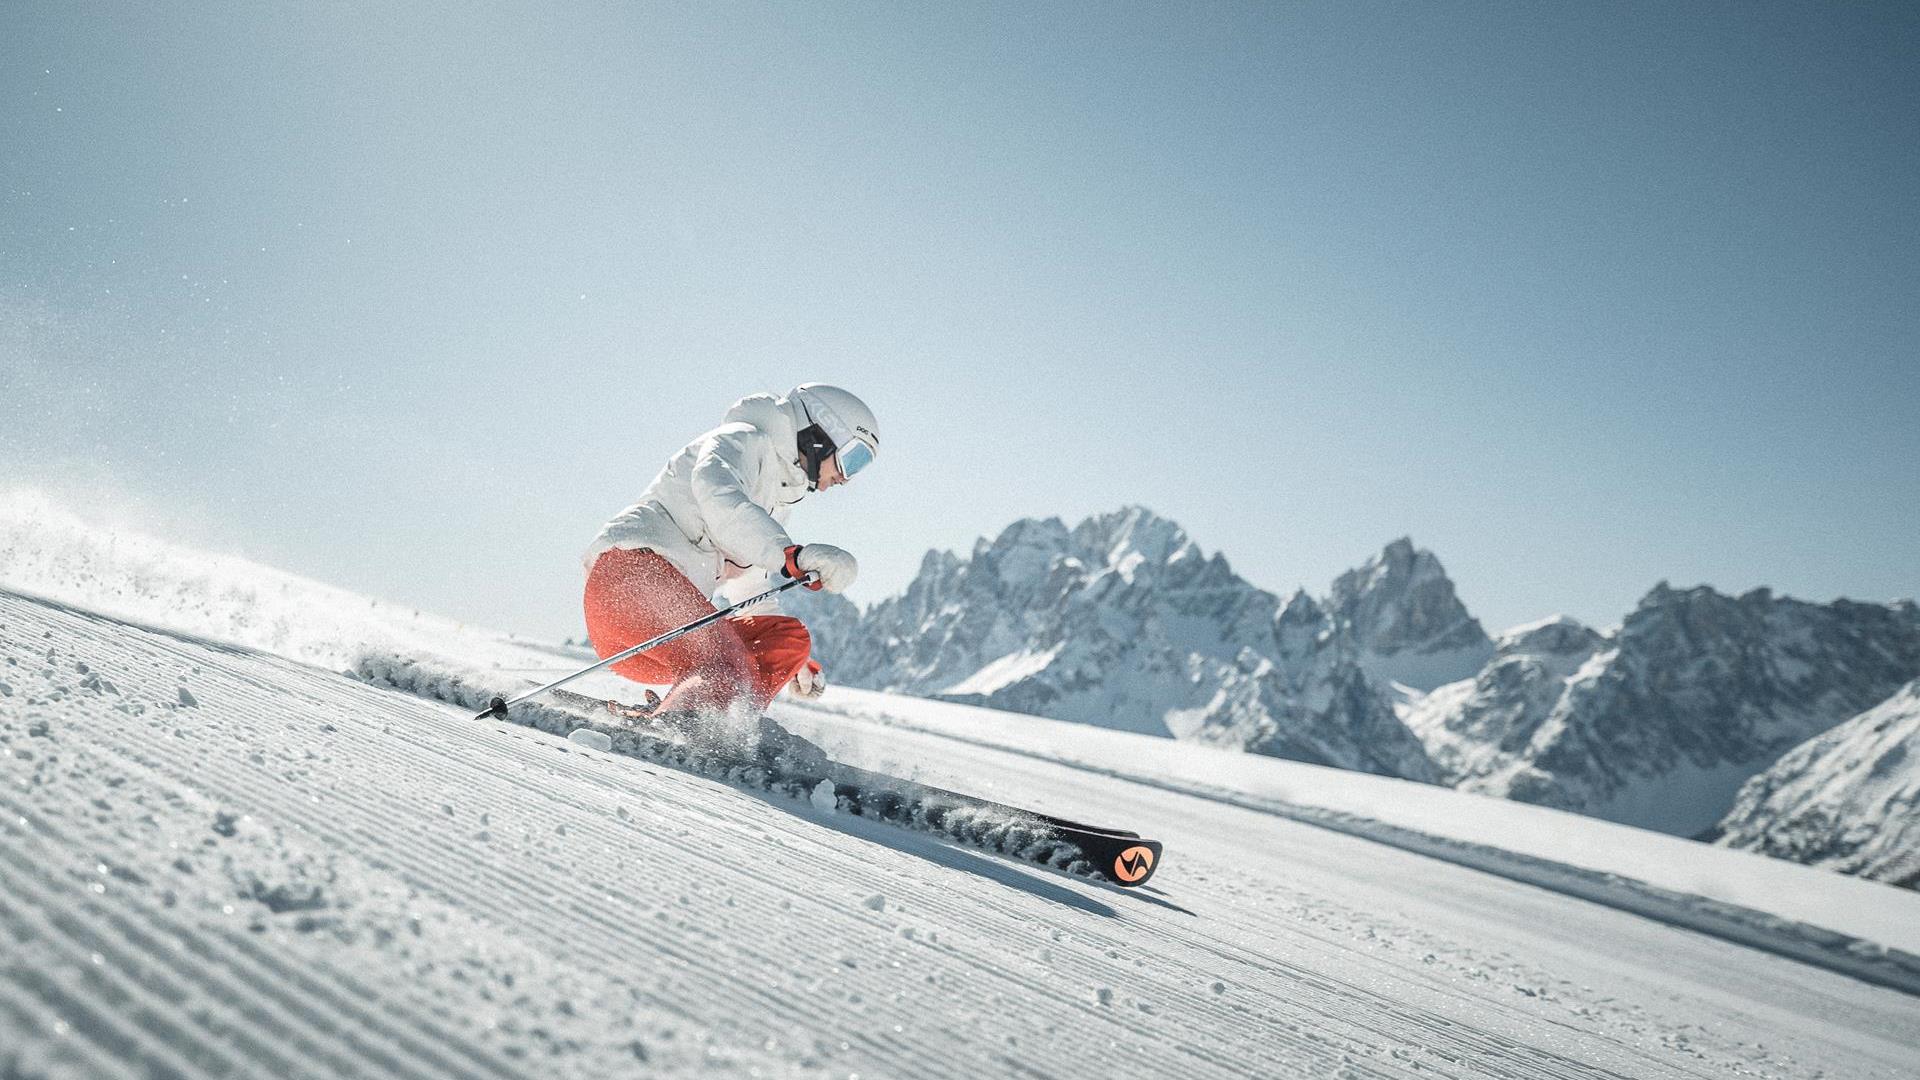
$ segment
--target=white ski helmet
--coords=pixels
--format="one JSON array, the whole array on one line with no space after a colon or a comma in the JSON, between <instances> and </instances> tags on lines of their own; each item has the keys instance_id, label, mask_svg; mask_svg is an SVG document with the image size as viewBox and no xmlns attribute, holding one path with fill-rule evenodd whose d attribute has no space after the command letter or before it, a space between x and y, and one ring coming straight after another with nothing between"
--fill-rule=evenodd
<instances>
[{"instance_id":1,"label":"white ski helmet","mask_svg":"<svg viewBox=\"0 0 1920 1080\"><path fill-rule=\"evenodd\" d=\"M873 413L858 397L839 387L816 382L795 387L788 395L789 402L799 411L799 448L810 481L817 484L821 466L828 457L837 455L841 474L848 479L872 463L879 450L878 425Z\"/></svg>"}]
</instances>

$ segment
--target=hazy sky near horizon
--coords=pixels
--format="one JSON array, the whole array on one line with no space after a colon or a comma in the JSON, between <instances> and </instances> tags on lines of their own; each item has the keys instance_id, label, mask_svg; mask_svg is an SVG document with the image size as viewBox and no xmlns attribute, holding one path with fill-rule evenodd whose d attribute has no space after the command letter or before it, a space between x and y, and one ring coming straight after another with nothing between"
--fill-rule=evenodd
<instances>
[{"instance_id":1,"label":"hazy sky near horizon","mask_svg":"<svg viewBox=\"0 0 1920 1080\"><path fill-rule=\"evenodd\" d=\"M677 449L741 395L818 379L860 391L879 412L887 448L872 472L797 509L791 531L859 554L862 602L902 589L928 547L961 548L1023 516L1081 516L1137 502L1172 518L1261 587L1315 590L1400 534L1436 551L1490 629L1560 610L1605 626L1657 581L1886 600L1920 588L1920 7L1897 4L712 5L146 4L0 4L0 486L38 485L105 521L127 521L377 595L531 634L578 634L579 551Z\"/></svg>"}]
</instances>

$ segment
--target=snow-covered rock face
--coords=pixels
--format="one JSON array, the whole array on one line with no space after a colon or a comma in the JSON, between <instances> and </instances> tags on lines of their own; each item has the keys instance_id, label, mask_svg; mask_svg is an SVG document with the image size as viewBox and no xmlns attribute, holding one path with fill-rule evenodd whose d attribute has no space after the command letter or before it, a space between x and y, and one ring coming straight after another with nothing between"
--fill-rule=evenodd
<instances>
[{"instance_id":1,"label":"snow-covered rock face","mask_svg":"<svg viewBox=\"0 0 1920 1080\"><path fill-rule=\"evenodd\" d=\"M1434 775L1420 744L1393 713L1385 673L1441 671L1455 678L1475 670L1492 645L1459 604L1436 559L1402 541L1344 578L1325 607L1302 593L1286 604L1237 576L1221 555L1206 556L1176 524L1135 507L1067 526L1056 519L1019 521L992 540L980 540L967 558L932 551L905 594L874 606L853 631L829 629L825 636L845 644L834 674L851 685L897 690L1134 731L1191 738L1291 758L1422 780Z\"/></svg>"},{"instance_id":2,"label":"snow-covered rock face","mask_svg":"<svg viewBox=\"0 0 1920 1080\"><path fill-rule=\"evenodd\" d=\"M1718 843L1920 889L1920 679L1915 679L1879 705L1798 746L1741 788L1733 807L1720 824Z\"/></svg>"},{"instance_id":3,"label":"snow-covered rock face","mask_svg":"<svg viewBox=\"0 0 1920 1080\"><path fill-rule=\"evenodd\" d=\"M1726 812L1738 787L1788 749L1883 699L1920 670L1920 623L1911 604L1808 603L1757 590L1735 599L1705 587L1677 591L1662 583L1646 596L1613 640L1601 643L1558 629L1558 661L1498 656L1467 693L1445 687L1419 706L1409 721L1459 786L1689 836L1707 830Z\"/></svg>"},{"instance_id":4,"label":"snow-covered rock face","mask_svg":"<svg viewBox=\"0 0 1920 1080\"><path fill-rule=\"evenodd\" d=\"M1278 757L1425 782L1435 782L1438 776L1423 746L1396 714L1388 695L1349 657L1330 652L1302 672L1267 666L1245 677L1228 676L1219 694L1200 715L1190 735L1196 740Z\"/></svg>"},{"instance_id":5,"label":"snow-covered rock face","mask_svg":"<svg viewBox=\"0 0 1920 1080\"><path fill-rule=\"evenodd\" d=\"M1444 783L1490 772L1521 753L1564 696L1569 684L1607 643L1606 638L1570 617L1558 616L1509 630L1500 637L1486 666L1473 678L1442 686L1412 705L1404 716L1408 726L1422 739Z\"/></svg>"},{"instance_id":6,"label":"snow-covered rock face","mask_svg":"<svg viewBox=\"0 0 1920 1080\"><path fill-rule=\"evenodd\" d=\"M991 541L982 539L966 560L944 552L930 552L906 592L869 610L836 666L841 678L861 686L901 688L924 694L1165 735L1167 710L1204 703L1242 652L1269 653L1274 599L1235 576L1222 557L1207 558L1175 524L1136 508L1088 519L1071 530L1057 519L1019 521Z\"/></svg>"},{"instance_id":7,"label":"snow-covered rock face","mask_svg":"<svg viewBox=\"0 0 1920 1080\"><path fill-rule=\"evenodd\" d=\"M1453 584L1432 552L1416 549L1408 537L1390 543L1379 555L1335 580L1327 606L1331 617L1351 639L1359 661L1381 685L1399 683L1425 692L1477 672L1493 653L1493 643L1457 597Z\"/></svg>"}]
</instances>

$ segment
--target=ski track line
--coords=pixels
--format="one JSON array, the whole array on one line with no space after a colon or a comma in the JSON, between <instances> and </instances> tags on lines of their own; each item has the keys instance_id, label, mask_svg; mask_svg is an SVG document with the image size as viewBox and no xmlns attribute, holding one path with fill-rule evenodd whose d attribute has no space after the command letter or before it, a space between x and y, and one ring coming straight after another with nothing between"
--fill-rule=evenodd
<instances>
[{"instance_id":1,"label":"ski track line","mask_svg":"<svg viewBox=\"0 0 1920 1080\"><path fill-rule=\"evenodd\" d=\"M1552 986L1557 980L1561 985L1555 996L1569 1005L1578 1004L1583 993L1589 995L1586 1007L1565 1018L1585 1033L1596 1014L1616 1014L1615 1018L1601 1017L1601 1022L1619 1029L1619 1037L1645 1054L1658 1054L1658 1060L1680 1065L1680 1060L1669 1052L1672 1045L1680 1045L1689 1055L1694 1053L1692 1046L1704 1041L1711 1046L1714 1032L1729 1023L1734 1031L1744 1026L1750 1030L1735 1043L1722 1044L1716 1052L1736 1054L1740 1062L1765 1060L1768 1067L1779 1069L1805 1069L1806 1065L1793 1062L1821 1061L1823 1050L1851 1047L1851 1043L1833 1036L1814 1035L1811 1040L1804 1036L1794 1037L1795 1051L1782 1058L1774 1038L1768 1037L1767 1001L1737 991L1734 999L1723 1000L1709 989L1719 985L1712 970L1701 968L1699 986L1711 996L1702 1000L1714 1009L1718 1021L1704 1029L1697 1024L1674 1024L1665 1020L1654 1021L1635 1010L1623 1012L1611 997L1597 1001L1590 999L1591 991L1562 979L1529 977L1523 983L1529 986ZM1883 1032L1875 1049L1868 1052L1875 1063L1868 1075L1901 1076L1917 1075L1913 1047L1915 1028L1903 1022L1903 1000L1883 1001L1876 1010L1889 1026L1881 1029L1855 1028L1865 1034ZM929 731L909 722L896 724L863 716L843 717L857 725L866 720L866 726L882 729L890 734L873 733L865 737L894 753L907 753L911 757L940 754L937 749L916 754L901 748L914 746L913 739L924 739L930 746L953 745L978 745L992 755L1005 752L1002 746L947 735L944 731ZM1079 786L1090 792L1106 792L1110 801L1123 804L1129 800L1123 792L1105 790L1097 781L1106 774L1071 761L1057 761L1046 755L1012 751L1035 763L1036 769L1022 778L1030 782L1054 769L1067 770L1090 779ZM1687 936L1695 936L1689 928L1658 919L1648 920L1634 912L1624 911L1615 905L1600 905L1616 919L1630 920ZM1772 976L1785 981L1803 981L1806 969L1791 957L1779 957L1767 950L1759 950L1775 960L1771 967ZM1141 792L1161 790L1178 797L1175 803L1169 803L1164 809L1170 813L1182 802L1197 807L1221 802L1175 788L1162 787L1150 781L1140 787ZM1513 879L1497 875L1481 875L1470 865L1455 871L1484 882L1478 889L1497 895L1501 889L1494 882ZM1470 966L1491 966L1499 976L1498 981L1515 978L1515 986L1523 982L1510 973L1501 973L1500 954L1479 950L1482 955ZM1815 982L1831 981L1837 990L1843 990L1846 983L1872 987L1872 982L1857 981L1843 973L1823 974ZM1745 947L1717 935L1700 935L1706 940L1731 953L1746 951ZM1569 900L1576 906L1583 906L1586 901L1559 890L1542 889L1540 895ZM1175 868L1164 872L1177 876L1183 869L1200 864L1188 858L1183 847L1183 856ZM1348 837L1362 847L1373 843L1368 836L1332 830L1337 836ZM1650 1024L1660 1031L1660 1046L1644 1042ZM1690 964L1713 960L1711 953L1691 953L1686 954ZM1312 832L1320 831L1312 821L1288 824ZM1365 921L1377 922L1382 909L1370 908ZM1421 852L1413 851L1406 856L1416 863L1427 860ZM1266 815L1266 811L1256 808L1240 807L1241 812ZM1802 1006L1819 1006L1821 1002L1808 998ZM1702 1066L1713 1059L1710 1053L1700 1058ZM1657 947L1656 941L1642 941L1640 945ZM1551 918L1553 911L1544 909L1539 913ZM1639 992L1635 987L1626 987L1630 995ZM1637 1000L1634 996L1626 996L1626 1002ZM1462 988L1454 987L1451 992L1458 994ZM1002 778L1018 775L1010 771ZM1646 980L1636 978L1642 988ZM1457 862L1442 859L1447 863L1458 866ZM1736 1000L1742 996L1749 998L1744 1002ZM1876 996L1887 991L1875 990ZM1796 1015L1791 1009L1786 1016ZM1282 815L1278 820L1289 821Z\"/></svg>"},{"instance_id":2,"label":"ski track line","mask_svg":"<svg viewBox=\"0 0 1920 1080\"><path fill-rule=\"evenodd\" d=\"M1359 1076L1401 1076L1416 1069L1541 1080L1621 1075L1363 989L1266 952L1253 962L1235 945L1090 882L1006 859L1022 873L1116 905L1121 922L1013 893L1006 898L1039 931L1052 928L1051 958L989 951L1007 935L1007 913L962 890L918 885L919 857L881 848L856 858L833 825L716 781L572 748L556 737L472 722L454 709L371 688L290 661L98 620L92 632L127 648L90 665L121 686L121 704L190 670L200 707L133 718L92 700L107 723L90 725L88 754L162 792L175 785L205 806L244 809L252 820L279 824L303 847L347 847L371 865L556 957L657 975L666 960L686 1017L705 1027L747 1011L781 1019L781 1042L827 1031L855 1045L836 1064L914 1061L916 1076L966 1076L1010 1064L1047 1076L1023 1051L1030 1042L1052 1042L1044 1062L1097 1061L1123 1050L1127 1067L1166 1076L1296 1072L1313 1061ZM1075 1023L1019 1030L1022 1051L995 1046L977 1017L961 1037L886 1029L884 1020L918 1011L902 980L883 1021L866 1031L846 1030L847 1018L878 1005L834 986L808 994L793 971L758 954L814 956L822 946L855 951L880 934L893 950L859 957L862 974L927 948L954 960L938 976L997 1003L996 1018L1035 1008ZM271 987L299 986L325 1008L322 1021L304 1017L306 1045L340 1044L339 1031L399 1007L323 964L315 970L338 984L328 990L267 948L274 941L229 930L199 941L200 966L161 967L228 1006ZM441 1030L407 1006L417 1073L384 1063L386 1074L523 1076L526 1066L473 1055L468 1039ZM104 939L119 957L158 952L109 901L87 897L67 910L89 939L63 945L69 959ZM1064 989L1116 982L1117 962L1135 947L1116 928L1142 920L1165 930L1150 964L1137 963L1111 1007ZM38 844L127 854L132 838L70 815L35 829ZM670 880L593 873L586 857L640 851L680 876ZM190 732L206 752L188 772L146 748L171 724ZM1212 1001L1203 989L1225 958L1251 969L1231 1001ZM820 867L836 870L838 895L887 895L886 915L816 894ZM57 855L27 869L39 909L58 906ZM294 1016L230 1006L224 1024L290 1032ZM134 980L138 961L114 963L118 991L152 1004L162 994ZM901 946L904 911L940 935ZM701 840L714 832L770 840L761 850ZM86 616L50 607L43 628L69 630ZM0 643L31 613L5 603ZM407 723L414 743L381 733L379 716ZM543 849L536 840L565 824L570 843ZM770 925L779 935L748 949L740 939ZM855 994L882 998L888 984L862 981ZM1254 1023L1261 1040L1222 1038ZM455 821L435 812L443 799L461 808ZM356 999L379 1004L353 1016L342 1007ZM909 845L946 843L921 832ZM323 747L310 736L331 721ZM1158 1014L1178 1019L1142 1030Z\"/></svg>"},{"instance_id":3,"label":"ski track line","mask_svg":"<svg viewBox=\"0 0 1920 1080\"><path fill-rule=\"evenodd\" d=\"M121 1077L137 1080L146 1072L135 1072L133 1063L108 1057L104 1049L94 1044L69 1041L56 1052L49 1052L44 1047L52 1038L64 1035L69 1025L42 1000L27 993L5 969L0 969L8 977L0 978L0 1030L15 1030L25 1035L20 1045L0 1047L0 1077L72 1076L98 1080Z\"/></svg>"},{"instance_id":4,"label":"ski track line","mask_svg":"<svg viewBox=\"0 0 1920 1080\"><path fill-rule=\"evenodd\" d=\"M291 984L303 984L303 989L316 995L323 994L354 1023L377 1030L383 1027L376 1016L351 1004L354 1000L371 996L364 988L354 987L327 989L299 972L282 967L252 985L271 995L276 987ZM508 1076L518 1074L495 1061L477 1057L467 1065L457 1067L446 1057L425 1047L418 1037L393 1032L391 1037L395 1042L406 1045L430 1067L431 1073L462 1072L476 1066L496 1075ZM455 1056L468 1057L473 1053L462 1042L451 1039L416 1017L414 1022L421 1030L419 1036L451 1046ZM212 958L219 951L200 942L194 950ZM399 1063L391 1058L383 1058L380 1066L386 1070L399 1069ZM233 939L234 947L245 949L252 947L243 939ZM168 777L185 785L191 779L182 774ZM328 971L328 976L336 981L347 982L340 973ZM218 962L233 967L233 957L217 957ZM188 943L195 940L189 935L176 931ZM272 960L262 966L272 966Z\"/></svg>"},{"instance_id":5,"label":"ski track line","mask_svg":"<svg viewBox=\"0 0 1920 1080\"><path fill-rule=\"evenodd\" d=\"M233 1075L238 1061L223 1047L201 1036L201 1029L180 1024L177 1012L169 1007L155 1008L119 967L108 971L92 961L87 949L57 918L39 917L14 916L8 920L10 933L25 960L39 953L37 964L16 963L9 974L10 981L42 1000L77 1032L119 1060L138 1063L144 1071L166 1075ZM0 875L11 896L41 899L20 889L10 875Z\"/></svg>"}]
</instances>

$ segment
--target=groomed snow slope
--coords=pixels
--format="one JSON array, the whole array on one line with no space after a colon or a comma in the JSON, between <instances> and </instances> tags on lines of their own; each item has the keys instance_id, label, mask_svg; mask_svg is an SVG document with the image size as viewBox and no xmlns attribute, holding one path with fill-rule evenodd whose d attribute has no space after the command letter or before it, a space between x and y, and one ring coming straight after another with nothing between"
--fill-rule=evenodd
<instances>
[{"instance_id":1,"label":"groomed snow slope","mask_svg":"<svg viewBox=\"0 0 1920 1080\"><path fill-rule=\"evenodd\" d=\"M62 603L0 592L0 987L0 1075L597 1076L615 1075L910 1076L1910 1076L1920 1069L1914 998L1846 976L1289 817L1244 777L1214 771L1199 784L1172 760L1084 761L1006 736L1022 718L975 717L971 731L933 732L921 701L831 695L819 711L782 710L847 757L1070 815L1137 825L1167 841L1169 858L1150 891L1130 892L615 756L341 677L325 666L96 615L86 590L124 577L105 565L66 576ZM565 666L553 653L435 620L407 645L491 669L507 682ZM323 625L350 624L371 602L341 593L343 607L314 612ZM28 561L0 547L0 584L56 591L13 574ZM243 605L314 606L297 595L237 592ZM342 644L308 640L288 651L330 658ZM263 633L258 611L232 625Z\"/></svg>"},{"instance_id":2,"label":"groomed snow slope","mask_svg":"<svg viewBox=\"0 0 1920 1080\"><path fill-rule=\"evenodd\" d=\"M1151 891L1133 894L593 751L288 661L11 595L1 596L0 833L2 1063L22 1075L601 1076L611 1074L950 1076L1016 1075L1681 1076L1738 1067L1770 1075L1899 1076L1920 1061L1912 998L1778 958L1270 815L1009 754L974 779L997 794L1034 790L1065 811L1151 823L1175 851Z\"/></svg>"}]
</instances>

